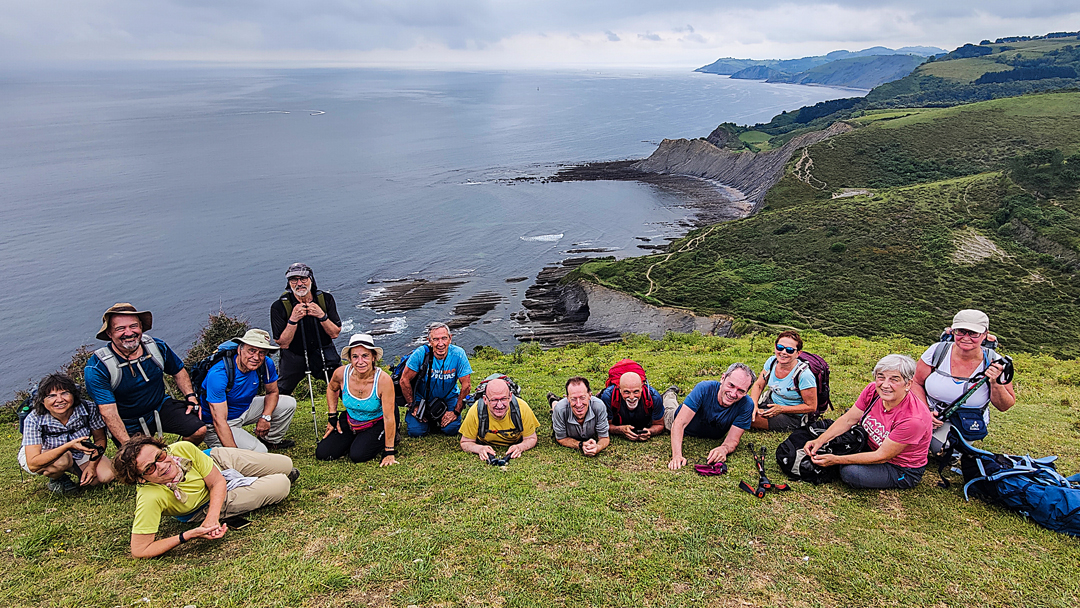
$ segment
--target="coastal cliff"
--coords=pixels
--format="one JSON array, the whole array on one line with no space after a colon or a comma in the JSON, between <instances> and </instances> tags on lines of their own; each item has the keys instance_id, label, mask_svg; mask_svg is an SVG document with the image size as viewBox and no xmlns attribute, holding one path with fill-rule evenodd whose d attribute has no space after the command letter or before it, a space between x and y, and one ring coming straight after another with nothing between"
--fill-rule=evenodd
<instances>
[{"instance_id":1,"label":"coastal cliff","mask_svg":"<svg viewBox=\"0 0 1080 608\"><path fill-rule=\"evenodd\" d=\"M751 203L753 213L759 209L768 190L783 177L785 166L795 151L817 143L829 137L851 131L853 127L843 122L838 122L824 130L799 135L780 148L758 153L737 152L719 148L705 139L691 139L663 140L657 150L647 158L631 165L631 169L645 173L689 176L718 182L741 192L747 201Z\"/></svg>"}]
</instances>

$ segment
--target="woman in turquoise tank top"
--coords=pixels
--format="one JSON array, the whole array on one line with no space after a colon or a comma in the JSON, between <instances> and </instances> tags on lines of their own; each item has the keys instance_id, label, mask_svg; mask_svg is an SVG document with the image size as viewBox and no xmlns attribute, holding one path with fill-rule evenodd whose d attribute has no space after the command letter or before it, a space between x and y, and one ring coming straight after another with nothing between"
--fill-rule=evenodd
<instances>
[{"instance_id":1,"label":"woman in turquoise tank top","mask_svg":"<svg viewBox=\"0 0 1080 608\"><path fill-rule=\"evenodd\" d=\"M321 460L332 460L348 454L352 462L364 462L382 454L380 466L397 464L394 450L396 426L394 385L391 377L377 366L384 349L375 346L370 334L354 334L346 347L342 349L341 358L349 364L335 370L327 388L328 420L325 435L316 447L316 459ZM338 412L338 403L344 404L344 412Z\"/></svg>"}]
</instances>

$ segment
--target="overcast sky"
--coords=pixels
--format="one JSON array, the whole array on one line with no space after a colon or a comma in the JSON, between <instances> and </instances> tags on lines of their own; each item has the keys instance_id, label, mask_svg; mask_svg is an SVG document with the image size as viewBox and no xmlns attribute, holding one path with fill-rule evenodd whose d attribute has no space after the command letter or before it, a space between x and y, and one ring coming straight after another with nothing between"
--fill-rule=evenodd
<instances>
[{"instance_id":1,"label":"overcast sky","mask_svg":"<svg viewBox=\"0 0 1080 608\"><path fill-rule=\"evenodd\" d=\"M856 50L877 45L892 47L923 45L951 49L964 43L1006 36L1080 30L1080 3L1075 0L840 0L829 2L754 0L95 0L0 0L0 66L29 68L40 64L129 60L184 60L262 64L373 65L449 67L697 67L721 57L793 58L841 49Z\"/></svg>"}]
</instances>

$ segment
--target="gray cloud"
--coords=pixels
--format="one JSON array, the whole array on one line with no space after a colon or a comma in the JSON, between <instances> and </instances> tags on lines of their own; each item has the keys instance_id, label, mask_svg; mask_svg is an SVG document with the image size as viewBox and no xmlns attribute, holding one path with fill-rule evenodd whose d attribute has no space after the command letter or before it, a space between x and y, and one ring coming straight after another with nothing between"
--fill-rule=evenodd
<instances>
[{"instance_id":1,"label":"gray cloud","mask_svg":"<svg viewBox=\"0 0 1080 608\"><path fill-rule=\"evenodd\" d=\"M681 45L699 52L711 42L718 54L806 53L879 44L901 46L909 44L957 45L986 38L1080 29L1080 9L1074 0L963 0L951 3L934 0L760 0L750 5L742 0L677 0L660 4L652 0L522 0L514 3L491 0L179 0L0 0L4 16L0 23L0 54L11 64L45 59L111 59L157 57L223 57L351 56L375 53L382 58L399 53L436 53L439 48L476 53L525 38L546 39L552 46L575 37L584 46L591 40L646 44L658 51L677 53ZM626 40L615 32L644 32Z\"/></svg>"}]
</instances>

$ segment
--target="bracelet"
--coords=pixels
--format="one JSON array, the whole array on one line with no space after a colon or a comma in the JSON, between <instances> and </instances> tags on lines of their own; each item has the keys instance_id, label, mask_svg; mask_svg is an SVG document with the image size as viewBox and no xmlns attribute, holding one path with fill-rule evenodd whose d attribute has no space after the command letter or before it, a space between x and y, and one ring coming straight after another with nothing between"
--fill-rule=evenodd
<instances>
[{"instance_id":1,"label":"bracelet","mask_svg":"<svg viewBox=\"0 0 1080 608\"><path fill-rule=\"evenodd\" d=\"M290 319L287 322L288 325L297 325L297 322Z\"/></svg>"},{"instance_id":2,"label":"bracelet","mask_svg":"<svg viewBox=\"0 0 1080 608\"><path fill-rule=\"evenodd\" d=\"M179 544L183 544L187 541L185 540L183 530L179 535Z\"/></svg>"},{"instance_id":3,"label":"bracelet","mask_svg":"<svg viewBox=\"0 0 1080 608\"><path fill-rule=\"evenodd\" d=\"M192 392L184 395L185 398L196 397L198 396L198 394L194 392Z\"/></svg>"},{"instance_id":4,"label":"bracelet","mask_svg":"<svg viewBox=\"0 0 1080 608\"><path fill-rule=\"evenodd\" d=\"M584 442L579 440L578 446L579 452L580 450L583 454L583 444Z\"/></svg>"},{"instance_id":5,"label":"bracelet","mask_svg":"<svg viewBox=\"0 0 1080 608\"><path fill-rule=\"evenodd\" d=\"M392 448L386 448L384 447L382 454L384 458L388 456L392 456L396 455L396 449L391 447Z\"/></svg>"},{"instance_id":6,"label":"bracelet","mask_svg":"<svg viewBox=\"0 0 1080 608\"><path fill-rule=\"evenodd\" d=\"M329 319L328 314L324 313L324 316L318 319L317 318L317 322L322 323Z\"/></svg>"},{"instance_id":7,"label":"bracelet","mask_svg":"<svg viewBox=\"0 0 1080 608\"><path fill-rule=\"evenodd\" d=\"M339 412L329 412L328 415L328 424L336 425L339 419Z\"/></svg>"}]
</instances>

